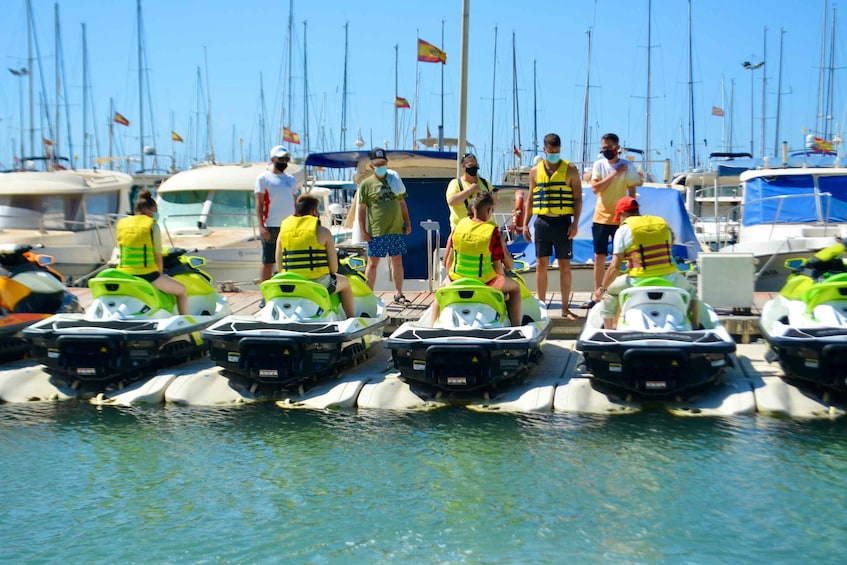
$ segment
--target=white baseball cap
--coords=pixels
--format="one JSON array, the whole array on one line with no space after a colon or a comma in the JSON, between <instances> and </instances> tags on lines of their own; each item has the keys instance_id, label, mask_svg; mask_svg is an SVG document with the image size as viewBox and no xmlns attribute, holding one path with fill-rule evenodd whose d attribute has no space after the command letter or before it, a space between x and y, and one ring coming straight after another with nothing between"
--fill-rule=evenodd
<instances>
[{"instance_id":1,"label":"white baseball cap","mask_svg":"<svg viewBox=\"0 0 847 565\"><path fill-rule=\"evenodd\" d=\"M272 148L270 152L270 158L280 158L288 155L289 153L287 149L283 146L279 145Z\"/></svg>"}]
</instances>

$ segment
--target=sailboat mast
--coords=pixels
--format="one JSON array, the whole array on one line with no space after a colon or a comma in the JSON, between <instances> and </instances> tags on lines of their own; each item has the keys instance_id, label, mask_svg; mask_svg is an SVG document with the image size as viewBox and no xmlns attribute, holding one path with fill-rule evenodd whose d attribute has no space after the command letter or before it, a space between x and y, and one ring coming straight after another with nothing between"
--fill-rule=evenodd
<instances>
[{"instance_id":1,"label":"sailboat mast","mask_svg":"<svg viewBox=\"0 0 847 565\"><path fill-rule=\"evenodd\" d=\"M33 57L33 20L31 0L27 0L27 30L28 56L27 60L29 97L29 119L30 155L35 157L35 143L34 138L35 134L33 82L34 78ZM22 163L26 155L21 154Z\"/></svg>"},{"instance_id":2,"label":"sailboat mast","mask_svg":"<svg viewBox=\"0 0 847 565\"><path fill-rule=\"evenodd\" d=\"M693 54L692 31L692 5L691 0L688 1L688 53L689 57L688 72L689 102L689 137L691 145L691 152L689 164L689 168L693 168L697 165L696 158L696 147L695 128L694 105L693 74Z\"/></svg>"},{"instance_id":3,"label":"sailboat mast","mask_svg":"<svg viewBox=\"0 0 847 565\"><path fill-rule=\"evenodd\" d=\"M457 176L461 173L460 160L466 149L467 121L466 111L467 107L468 56L468 40L470 0L463 0L462 33L460 68L459 111L459 120L457 162L456 161Z\"/></svg>"},{"instance_id":4,"label":"sailboat mast","mask_svg":"<svg viewBox=\"0 0 847 565\"><path fill-rule=\"evenodd\" d=\"M832 10L832 25L831 29L829 61L827 71L827 84L824 111L824 133L823 138L830 141L832 133L831 128L832 128L833 82L833 76L835 68L835 47L836 13L835 5Z\"/></svg>"},{"instance_id":5,"label":"sailboat mast","mask_svg":"<svg viewBox=\"0 0 847 565\"><path fill-rule=\"evenodd\" d=\"M586 80L584 96L583 122L582 127L582 144L581 161L582 167L586 167L588 156L587 157L588 137L588 123L589 101L590 73L590 67L592 44L592 38L591 27L586 31L588 39L587 61L586 72Z\"/></svg>"},{"instance_id":6,"label":"sailboat mast","mask_svg":"<svg viewBox=\"0 0 847 565\"><path fill-rule=\"evenodd\" d=\"M646 136L645 153L647 172L650 172L651 156L651 74L652 22L652 0L648 0L648 33L647 56L647 80L646 103Z\"/></svg>"},{"instance_id":7,"label":"sailboat mast","mask_svg":"<svg viewBox=\"0 0 847 565\"><path fill-rule=\"evenodd\" d=\"M533 156L538 155L538 146L537 113L537 60L533 59L533 139L532 143L533 147Z\"/></svg>"},{"instance_id":8,"label":"sailboat mast","mask_svg":"<svg viewBox=\"0 0 847 565\"><path fill-rule=\"evenodd\" d=\"M781 104L782 82L783 56L783 47L785 30L781 27L780 32L780 40L778 80L776 113L775 122L774 153L774 155L778 155L779 151L780 124Z\"/></svg>"},{"instance_id":9,"label":"sailboat mast","mask_svg":"<svg viewBox=\"0 0 847 565\"><path fill-rule=\"evenodd\" d=\"M766 150L766 142L765 138L766 134L766 99L767 77L767 70L768 68L766 64L767 56L767 33L768 29L766 25L764 28L763 49L762 84L761 120L761 150L764 157Z\"/></svg>"},{"instance_id":10,"label":"sailboat mast","mask_svg":"<svg viewBox=\"0 0 847 565\"><path fill-rule=\"evenodd\" d=\"M825 94L826 48L827 26L828 1L824 0L823 18L822 25L822 34L819 77L817 99L816 134L822 134L824 127L824 123L825 103L824 98Z\"/></svg>"},{"instance_id":11,"label":"sailboat mast","mask_svg":"<svg viewBox=\"0 0 847 565\"><path fill-rule=\"evenodd\" d=\"M287 102L285 110L288 112L288 122L289 128L293 123L292 101L293 89L292 84L293 62L293 0L290 0L288 27L288 63L287 86ZM283 126L285 126L287 122L283 121Z\"/></svg>"},{"instance_id":12,"label":"sailboat mast","mask_svg":"<svg viewBox=\"0 0 847 565\"><path fill-rule=\"evenodd\" d=\"M438 132L438 150L443 152L444 148L444 68L445 64L441 64L441 116ZM445 52L444 37L445 20L443 18L442 21L441 45L440 47L442 52Z\"/></svg>"},{"instance_id":13,"label":"sailboat mast","mask_svg":"<svg viewBox=\"0 0 847 565\"><path fill-rule=\"evenodd\" d=\"M304 101L303 138L305 154L307 156L310 152L309 126L308 83L307 50L307 21L303 21L304 32L303 45L304 45L303 54L303 68L304 78L303 91Z\"/></svg>"},{"instance_id":14,"label":"sailboat mast","mask_svg":"<svg viewBox=\"0 0 847 565\"><path fill-rule=\"evenodd\" d=\"M347 115L347 85L348 63L348 31L349 21L344 23L345 37L344 62L343 76L342 97L341 124L340 139L340 144L339 149L343 151L346 147Z\"/></svg>"},{"instance_id":15,"label":"sailboat mast","mask_svg":"<svg viewBox=\"0 0 847 565\"><path fill-rule=\"evenodd\" d=\"M144 151L144 128L143 79L144 75L143 70L142 41L142 17L141 0L137 0L137 49L138 71L139 99L139 133L140 155L139 159L140 165L139 173L145 170L144 162L145 160Z\"/></svg>"},{"instance_id":16,"label":"sailboat mast","mask_svg":"<svg viewBox=\"0 0 847 565\"><path fill-rule=\"evenodd\" d=\"M88 138L87 127L88 105L88 93L87 91L89 87L88 66L87 50L86 23L81 23L82 35L82 42L83 56L82 65L83 87L83 105L82 112L83 134L83 160L82 167L85 168L88 166Z\"/></svg>"},{"instance_id":17,"label":"sailboat mast","mask_svg":"<svg viewBox=\"0 0 847 565\"><path fill-rule=\"evenodd\" d=\"M494 32L494 41L492 82L492 92L491 123L490 153L489 164L489 179L494 178L493 170L494 164L494 134L495 112L496 79L497 55L497 47L498 27L495 25Z\"/></svg>"},{"instance_id":18,"label":"sailboat mast","mask_svg":"<svg viewBox=\"0 0 847 565\"><path fill-rule=\"evenodd\" d=\"M260 135L259 152L263 159L268 153L268 147L266 144L267 140L266 119L266 107L263 84L263 73L260 71L260 114L259 119Z\"/></svg>"},{"instance_id":19,"label":"sailboat mast","mask_svg":"<svg viewBox=\"0 0 847 565\"><path fill-rule=\"evenodd\" d=\"M206 78L207 109L207 125L209 137L210 157L211 162L215 164L215 153L213 140L212 117L211 119L212 114L211 97L210 92L208 67L206 47L204 45L204 67Z\"/></svg>"},{"instance_id":20,"label":"sailboat mast","mask_svg":"<svg viewBox=\"0 0 847 565\"><path fill-rule=\"evenodd\" d=\"M514 99L513 112L513 122L514 126L513 135L513 149L517 148L518 155L515 155L516 162L515 167L520 167L521 163L520 151L521 147L520 132L520 125L519 102L517 76L516 49L516 36L513 31L512 43L513 51L513 95Z\"/></svg>"},{"instance_id":21,"label":"sailboat mast","mask_svg":"<svg viewBox=\"0 0 847 565\"><path fill-rule=\"evenodd\" d=\"M60 56L59 58L60 44L59 11L59 6L56 2L54 5L54 44L55 53L54 62L55 84L56 89L55 94L55 119L56 123L55 138L48 140L52 143L52 147L50 148L51 162L56 162L59 154L60 144L60 109L61 85Z\"/></svg>"},{"instance_id":22,"label":"sailboat mast","mask_svg":"<svg viewBox=\"0 0 847 565\"><path fill-rule=\"evenodd\" d=\"M399 135L398 120L398 116L399 110L397 104L397 98L399 95L398 84L399 62L399 45L395 42L395 98L393 106L394 106L394 149L398 149L398 139Z\"/></svg>"}]
</instances>

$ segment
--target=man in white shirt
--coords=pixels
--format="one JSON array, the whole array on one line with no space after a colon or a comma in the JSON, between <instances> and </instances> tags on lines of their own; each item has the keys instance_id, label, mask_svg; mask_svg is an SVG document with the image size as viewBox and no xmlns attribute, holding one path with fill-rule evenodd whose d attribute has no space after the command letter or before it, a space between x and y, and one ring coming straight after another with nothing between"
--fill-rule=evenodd
<instances>
[{"instance_id":1,"label":"man in white shirt","mask_svg":"<svg viewBox=\"0 0 847 565\"><path fill-rule=\"evenodd\" d=\"M277 240L281 223L285 218L294 214L296 198L296 179L291 175L284 172L291 158L286 148L282 146L275 146L270 153L270 159L274 168L263 173L258 177L255 188L256 202L256 212L262 244L262 264L260 272L261 282L271 278L276 261L275 252Z\"/></svg>"}]
</instances>

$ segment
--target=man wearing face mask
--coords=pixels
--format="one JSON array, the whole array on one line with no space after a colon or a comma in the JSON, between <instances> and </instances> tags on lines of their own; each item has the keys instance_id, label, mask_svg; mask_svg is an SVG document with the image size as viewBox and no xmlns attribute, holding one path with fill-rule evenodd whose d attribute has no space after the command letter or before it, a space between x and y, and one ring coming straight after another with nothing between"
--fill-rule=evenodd
<instances>
[{"instance_id":1,"label":"man wearing face mask","mask_svg":"<svg viewBox=\"0 0 847 565\"><path fill-rule=\"evenodd\" d=\"M370 153L370 167L375 173L363 180L358 189L359 204L358 209L359 228L362 240L368 243L368 256L365 273L369 287L373 289L375 285L377 270L380 260L387 255L390 257L395 291L394 302L404 306L411 302L403 295L404 271L402 257L406 252L405 235L411 234L411 223L406 202L406 190L398 174L387 167L387 152L381 148L374 148Z\"/></svg>"},{"instance_id":2,"label":"man wearing face mask","mask_svg":"<svg viewBox=\"0 0 847 565\"><path fill-rule=\"evenodd\" d=\"M467 153L462 157L461 164L463 172L461 176L449 182L446 192L446 198L450 211L450 223L452 231L461 219L468 217L471 207L471 203L475 196L481 192L489 192L495 195L495 208L496 206L496 196L489 181L478 175L479 167L477 157L471 153Z\"/></svg>"},{"instance_id":3,"label":"man wearing face mask","mask_svg":"<svg viewBox=\"0 0 847 565\"><path fill-rule=\"evenodd\" d=\"M261 282L271 278L276 260L275 251L281 223L286 218L294 214L296 198L296 181L293 176L284 172L288 165L290 157L286 148L282 146L275 146L270 153L270 159L273 165L273 169L264 172L258 177L255 188L256 204L256 212L259 228L259 233L262 240L262 264L260 272Z\"/></svg>"},{"instance_id":4,"label":"man wearing face mask","mask_svg":"<svg viewBox=\"0 0 847 565\"><path fill-rule=\"evenodd\" d=\"M602 157L594 162L591 180L592 191L597 197L593 219L592 230L594 253L594 290L598 289L601 285L604 276L609 243L614 237L619 225L615 220L615 207L619 200L625 196L636 198L636 187L642 183L635 167L619 157L619 137L613 133L607 133L601 137L601 147ZM581 306L587 309L593 307L596 302L592 299Z\"/></svg>"},{"instance_id":5,"label":"man wearing face mask","mask_svg":"<svg viewBox=\"0 0 847 565\"><path fill-rule=\"evenodd\" d=\"M557 134L547 134L544 139L545 158L530 170L530 197L526 201L525 221L523 235L527 242L532 242L533 238L529 225L534 212L537 216L535 224L536 283L539 300L546 303L547 275L550 259L554 251L558 262L563 316L570 320L577 320L576 315L569 310L570 305L572 240L577 235L578 225L582 204L582 192L580 176L576 166L560 158L561 140Z\"/></svg>"}]
</instances>

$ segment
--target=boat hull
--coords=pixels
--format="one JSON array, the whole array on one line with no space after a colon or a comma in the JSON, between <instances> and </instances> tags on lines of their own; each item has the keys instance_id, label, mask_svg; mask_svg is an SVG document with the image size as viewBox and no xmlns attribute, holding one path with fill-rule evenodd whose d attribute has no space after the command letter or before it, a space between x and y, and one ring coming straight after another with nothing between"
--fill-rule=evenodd
<instances>
[{"instance_id":1,"label":"boat hull","mask_svg":"<svg viewBox=\"0 0 847 565\"><path fill-rule=\"evenodd\" d=\"M387 321L386 317L371 320L363 318L350 319L339 322L265 322L231 316L203 332L202 336L207 343L212 360L229 373L264 386L282 388L307 381L350 365L365 357L369 349L380 340Z\"/></svg>"},{"instance_id":2,"label":"boat hull","mask_svg":"<svg viewBox=\"0 0 847 565\"><path fill-rule=\"evenodd\" d=\"M788 380L800 381L831 391L847 393L847 374L844 369L847 364L847 327L820 327L818 328L788 328L780 335L772 335L766 331L763 332L772 352L777 358Z\"/></svg>"},{"instance_id":3,"label":"boat hull","mask_svg":"<svg viewBox=\"0 0 847 565\"><path fill-rule=\"evenodd\" d=\"M715 382L720 375L731 363L729 356L735 351L735 343L710 330L651 333L640 331L600 330L579 337L576 348L582 352L586 367L594 379L617 391L640 396L665 396L682 394Z\"/></svg>"},{"instance_id":4,"label":"boat hull","mask_svg":"<svg viewBox=\"0 0 847 565\"><path fill-rule=\"evenodd\" d=\"M521 327L462 329L427 328L406 324L385 340L385 347L391 350L393 364L404 380L416 382L443 390L458 392L478 390L515 379L534 367L543 359L542 344L551 330L548 320Z\"/></svg>"}]
</instances>

